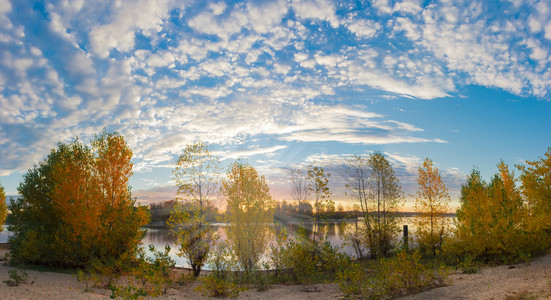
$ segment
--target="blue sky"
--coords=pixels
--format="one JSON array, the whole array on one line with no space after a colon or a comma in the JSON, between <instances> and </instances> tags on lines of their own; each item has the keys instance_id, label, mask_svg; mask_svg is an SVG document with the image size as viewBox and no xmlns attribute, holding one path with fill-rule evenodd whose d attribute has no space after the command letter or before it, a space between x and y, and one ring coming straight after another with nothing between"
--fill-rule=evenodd
<instances>
[{"instance_id":1,"label":"blue sky","mask_svg":"<svg viewBox=\"0 0 551 300\"><path fill-rule=\"evenodd\" d=\"M0 0L0 181L8 194L14 194L23 174L46 155L56 143L77 136L86 141L105 128L123 133L134 152L134 175L131 183L138 199L145 201L168 200L175 196L170 172L178 155L186 144L203 139L226 165L241 157L267 176L275 198L290 198L287 170L315 162L330 170L334 199L345 199L341 173L343 164L354 154L363 155L382 150L393 164L407 194L415 193L416 169L425 157L431 157L442 173L456 205L460 185L474 166L487 178L493 174L500 159L512 165L542 157L551 143L551 5L546 1L294 1L65 1Z\"/></svg>"}]
</instances>

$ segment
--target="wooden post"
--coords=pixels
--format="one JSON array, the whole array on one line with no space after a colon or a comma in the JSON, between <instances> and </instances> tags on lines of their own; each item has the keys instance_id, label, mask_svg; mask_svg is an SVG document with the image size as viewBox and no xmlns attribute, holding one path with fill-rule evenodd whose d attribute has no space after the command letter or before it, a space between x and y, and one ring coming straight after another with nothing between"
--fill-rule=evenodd
<instances>
[{"instance_id":1,"label":"wooden post","mask_svg":"<svg viewBox=\"0 0 551 300\"><path fill-rule=\"evenodd\" d=\"M406 251L407 252L409 251L408 246L409 248L408 237L408 225L403 225L403 236L404 248Z\"/></svg>"}]
</instances>

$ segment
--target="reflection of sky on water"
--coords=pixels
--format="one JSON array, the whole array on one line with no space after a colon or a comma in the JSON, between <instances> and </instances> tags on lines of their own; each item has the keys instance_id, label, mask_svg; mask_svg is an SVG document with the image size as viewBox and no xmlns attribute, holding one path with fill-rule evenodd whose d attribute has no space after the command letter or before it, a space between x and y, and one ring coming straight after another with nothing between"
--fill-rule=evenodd
<instances>
[{"instance_id":1,"label":"reflection of sky on water","mask_svg":"<svg viewBox=\"0 0 551 300\"><path fill-rule=\"evenodd\" d=\"M157 250L163 250L166 245L171 246L170 257L175 260L177 266L186 267L190 267L186 259L177 255L178 250L175 242L175 238L168 229L149 229L142 241L142 243L148 255L151 255L148 245L153 244ZM321 224L318 232L325 232L328 240L334 247L339 247L339 250L353 256L354 252L352 248L347 245L343 244L344 240L344 232L349 228L353 228L355 223L335 223ZM306 234L311 236L313 231L313 224L311 223L302 224L292 223L285 224L280 224L275 227L277 233L285 232L292 238L296 237L301 227L302 227ZM216 230L221 239L226 239L226 231L227 226L221 225L216 225Z\"/></svg>"},{"instance_id":2,"label":"reflection of sky on water","mask_svg":"<svg viewBox=\"0 0 551 300\"><path fill-rule=\"evenodd\" d=\"M0 243L6 243L8 242L8 238L11 234L12 233L7 231L7 226L3 225L2 226L3 230L0 233Z\"/></svg>"},{"instance_id":3,"label":"reflection of sky on water","mask_svg":"<svg viewBox=\"0 0 551 300\"><path fill-rule=\"evenodd\" d=\"M149 250L149 245L153 244L158 251L163 251L166 245L171 246L170 257L175 260L177 266L185 267L189 267L186 259L177 255L178 250L175 242L175 238L168 229L148 229L146 234L142 240L142 246L145 248L147 255L152 256ZM339 250L353 257L355 253L351 247L344 243L344 232L355 230L357 223L353 222L332 222L319 225L321 226L317 232L324 232L329 242L335 247L339 247ZM274 227L276 232L280 234L284 232L288 234L290 238L294 238L298 235L299 231L304 231L307 235L312 236L313 228L313 223L307 223L300 224L296 223L291 223L281 224L281 223ZM397 223L399 227L400 231L397 238L401 239L403 225L408 225L408 230L410 237L414 236L416 229L412 218L398 218ZM218 236L222 239L226 239L226 233L227 225L223 224L215 224L216 229ZM6 243L11 234L4 225L4 229L0 234L0 243Z\"/></svg>"}]
</instances>

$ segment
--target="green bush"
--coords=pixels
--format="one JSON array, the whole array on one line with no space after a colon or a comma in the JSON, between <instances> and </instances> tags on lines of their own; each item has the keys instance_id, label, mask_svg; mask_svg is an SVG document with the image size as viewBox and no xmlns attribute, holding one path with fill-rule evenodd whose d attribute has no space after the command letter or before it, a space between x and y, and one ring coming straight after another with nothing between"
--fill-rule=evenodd
<instances>
[{"instance_id":1,"label":"green bush","mask_svg":"<svg viewBox=\"0 0 551 300\"><path fill-rule=\"evenodd\" d=\"M367 272L358 264L351 264L337 274L337 282L341 290L348 295L355 294L367 299L375 299L388 298L407 293L416 292L424 288L428 287L441 285L445 279L449 274L449 269L440 266L433 268L420 263L420 256L418 252L410 254L404 251L397 253L393 258L382 258L371 274Z\"/></svg>"},{"instance_id":2,"label":"green bush","mask_svg":"<svg viewBox=\"0 0 551 300\"><path fill-rule=\"evenodd\" d=\"M3 281L6 285L11 286L17 286L22 283L27 283L28 275L25 271L16 269L11 269L13 270L8 271L9 276L8 280Z\"/></svg>"}]
</instances>

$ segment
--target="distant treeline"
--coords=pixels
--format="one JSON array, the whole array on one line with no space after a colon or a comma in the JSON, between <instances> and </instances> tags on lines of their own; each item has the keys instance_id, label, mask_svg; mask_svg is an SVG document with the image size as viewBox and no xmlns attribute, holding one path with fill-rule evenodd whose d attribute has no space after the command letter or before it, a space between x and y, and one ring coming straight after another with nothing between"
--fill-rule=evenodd
<instances>
[{"instance_id":1,"label":"distant treeline","mask_svg":"<svg viewBox=\"0 0 551 300\"><path fill-rule=\"evenodd\" d=\"M314 215L313 210L313 206L308 202L304 201L297 203L283 200L276 202L276 206L274 210L274 221L281 222L307 221L312 219ZM176 205L177 200L169 200L149 205L150 219L150 224L161 226L167 223ZM356 208L351 210L345 210L342 204L338 204L336 211L332 205L322 213L324 220L344 220L357 219L362 216L362 212ZM225 214L218 211L213 208L208 208L206 215L206 220L212 223L224 221ZM394 216L398 218L407 217L415 217L420 214L416 212L395 212ZM456 217L456 213L444 213L443 217ZM378 212L370 212L374 217Z\"/></svg>"}]
</instances>

